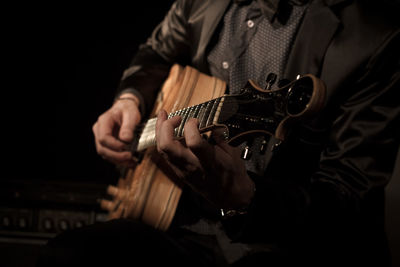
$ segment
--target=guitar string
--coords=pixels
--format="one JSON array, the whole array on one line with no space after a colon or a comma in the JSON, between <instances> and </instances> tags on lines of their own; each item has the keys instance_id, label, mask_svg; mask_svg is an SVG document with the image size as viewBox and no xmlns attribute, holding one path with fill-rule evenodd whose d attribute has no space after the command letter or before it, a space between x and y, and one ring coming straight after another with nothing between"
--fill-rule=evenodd
<instances>
[{"instance_id":1,"label":"guitar string","mask_svg":"<svg viewBox=\"0 0 400 267\"><path fill-rule=\"evenodd\" d=\"M168 118L171 118L175 116L183 116L182 121L180 125L177 129L177 136L183 136L183 127L185 123L188 119L193 118L199 118L199 129L205 128L210 126L214 124L215 115L218 110L218 105L219 101L214 101L222 98L217 98L198 105L193 106L180 110L173 112L168 115ZM138 131L141 132L141 138L145 139L149 135L154 135L155 127L157 118L152 118L147 121L141 128L138 128ZM243 104L244 103L248 104L255 101L254 99L237 101L238 100L231 101L228 97L228 100L224 101L224 104L235 103ZM233 115L236 113L225 110L225 114L229 115ZM207 105L205 108L203 107L206 103ZM193 111L194 108L198 111ZM246 115L250 117L250 115Z\"/></svg>"},{"instance_id":2,"label":"guitar string","mask_svg":"<svg viewBox=\"0 0 400 267\"><path fill-rule=\"evenodd\" d=\"M220 113L221 109L219 103L224 98L224 104L227 104L235 102L239 104L247 103L256 101L256 99L240 100L239 101L235 99L231 101L232 98L230 96L221 96L221 97L213 99L209 101L173 112L168 115L168 118L171 118L175 116L182 116L182 121L179 126L175 130L175 137L182 137L184 132L184 126L189 118L199 118L199 129L205 128L214 124L215 124L215 115ZM155 144L155 132L156 118L152 118L139 128L142 133L139 142L143 142L151 145ZM277 97L282 98L282 95L278 96L280 92L282 92L284 88L280 88L282 89L274 91L268 93L268 97L272 98ZM234 112L224 111L228 115L234 115ZM286 97L288 92L285 92L284 97ZM271 120L266 120L266 122L271 122ZM279 93L275 95L276 91ZM289 89L289 86L285 87ZM228 99L225 101L225 97ZM204 104L206 106L204 109ZM280 107L284 109L284 107Z\"/></svg>"}]
</instances>

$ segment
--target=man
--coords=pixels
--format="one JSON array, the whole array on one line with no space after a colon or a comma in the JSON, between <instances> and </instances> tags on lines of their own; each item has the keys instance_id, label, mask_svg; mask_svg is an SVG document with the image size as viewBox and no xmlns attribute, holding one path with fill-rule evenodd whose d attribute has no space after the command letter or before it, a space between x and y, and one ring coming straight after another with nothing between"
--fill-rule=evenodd
<instances>
[{"instance_id":1,"label":"man","mask_svg":"<svg viewBox=\"0 0 400 267\"><path fill-rule=\"evenodd\" d=\"M168 119L164 110L158 114L156 133L158 150L171 164L179 176L185 178L201 196L187 188L173 226L167 233L161 233L136 223L119 220L111 222L94 233L100 237L112 232L119 227L128 233L129 239L124 241L123 252L133 247L132 258L139 257L155 262L146 252L151 249L167 263L174 257L178 265L221 266L229 265L246 266L300 264L331 265L370 264L389 265L389 257L383 227L383 189L390 179L399 145L399 107L396 98L400 78L398 49L400 42L399 28L389 11L398 10L397 4L343 0L286 1L267 0L247 1L212 0L207 1L177 0L164 20L140 49L122 78L120 89L113 106L100 117L93 127L97 151L104 158L119 165L134 166L131 152L125 149L127 143L132 142L134 129L151 111L156 95L172 64L190 65L203 72L225 80L228 84L230 93L236 93L249 78L265 86L265 77L270 72L276 73L279 78L294 80L298 74L314 74L326 83L327 89L326 106L316 119L303 125L294 127L285 143L281 145L267 165L260 155L245 163L240 157L240 151L217 139L214 145L203 140L197 129L197 121L192 119L185 124L185 143L174 140L172 130L180 124L179 117ZM213 207L241 210L240 215L220 220L215 214ZM94 236L81 231L79 239L92 244ZM196 218L189 222L178 222L181 216Z\"/></svg>"}]
</instances>

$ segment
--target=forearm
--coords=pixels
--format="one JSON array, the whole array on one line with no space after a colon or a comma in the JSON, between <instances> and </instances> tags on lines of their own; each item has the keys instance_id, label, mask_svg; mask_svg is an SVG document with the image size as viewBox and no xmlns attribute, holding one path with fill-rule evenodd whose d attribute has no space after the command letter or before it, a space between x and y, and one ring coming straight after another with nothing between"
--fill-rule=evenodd
<instances>
[{"instance_id":1,"label":"forearm","mask_svg":"<svg viewBox=\"0 0 400 267\"><path fill-rule=\"evenodd\" d=\"M142 117L149 115L151 111L160 88L166 78L167 78L171 64L167 62L149 47L142 47L134 58L130 67L125 71L118 88L117 97L125 93L129 93L135 95L138 99L140 103L140 110L142 114Z\"/></svg>"},{"instance_id":2,"label":"forearm","mask_svg":"<svg viewBox=\"0 0 400 267\"><path fill-rule=\"evenodd\" d=\"M146 43L140 46L129 67L125 70L119 86L119 92L127 89L136 90L131 93L135 93L141 102L143 115L147 116L151 111L158 92L169 73L171 66L176 63L185 65L190 63L190 42L186 30L186 26L188 14L192 1L178 0L172 6L165 18L154 30Z\"/></svg>"}]
</instances>

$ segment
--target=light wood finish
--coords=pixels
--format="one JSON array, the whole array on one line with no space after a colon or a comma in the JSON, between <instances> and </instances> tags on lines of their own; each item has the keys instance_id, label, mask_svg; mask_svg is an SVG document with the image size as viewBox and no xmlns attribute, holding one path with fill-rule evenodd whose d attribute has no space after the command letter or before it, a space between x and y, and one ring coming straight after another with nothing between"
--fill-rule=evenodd
<instances>
[{"instance_id":1,"label":"light wood finish","mask_svg":"<svg viewBox=\"0 0 400 267\"><path fill-rule=\"evenodd\" d=\"M181 181L177 180L164 160L159 155L155 147L147 148L142 162L133 169L129 169L124 177L120 178L117 186L109 186L108 193L113 196L113 201L102 200L101 205L103 209L109 210L109 219L120 218L133 218L138 219L156 228L164 231L168 229L174 216L182 191L182 186ZM165 82L155 104L152 114L154 117L160 109L164 109L169 113L190 106L202 103L212 99L223 95L226 88L226 83L218 79L199 72L193 68L174 65L171 69L168 79Z\"/></svg>"}]
</instances>

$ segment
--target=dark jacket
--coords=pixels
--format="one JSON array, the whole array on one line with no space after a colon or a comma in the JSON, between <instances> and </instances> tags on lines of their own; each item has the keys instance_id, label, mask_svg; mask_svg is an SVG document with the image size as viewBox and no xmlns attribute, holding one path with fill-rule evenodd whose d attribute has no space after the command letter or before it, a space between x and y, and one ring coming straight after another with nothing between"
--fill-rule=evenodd
<instances>
[{"instance_id":1,"label":"dark jacket","mask_svg":"<svg viewBox=\"0 0 400 267\"><path fill-rule=\"evenodd\" d=\"M299 257L303 255L320 255L319 259L341 261L344 257L384 264L387 254L384 232L384 187L390 179L399 145L400 106L398 100L400 85L399 58L400 30L392 15L399 11L396 6L377 1L379 5L366 1L334 0L315 0L308 9L301 25L289 57L284 77L292 80L299 74L311 73L321 78L327 85L327 97L325 109L315 121L294 129L288 141L274 157L265 175L268 179L257 177L257 192L248 216L232 232L233 237L244 242L267 242L272 241L284 244ZM155 30L147 42L141 46L130 67L124 74L120 89L133 88L140 92L145 113L149 114L157 92L166 76L172 63L188 64L205 73L209 72L206 59L210 41L229 4L230 0L177 0L164 20Z\"/></svg>"}]
</instances>

